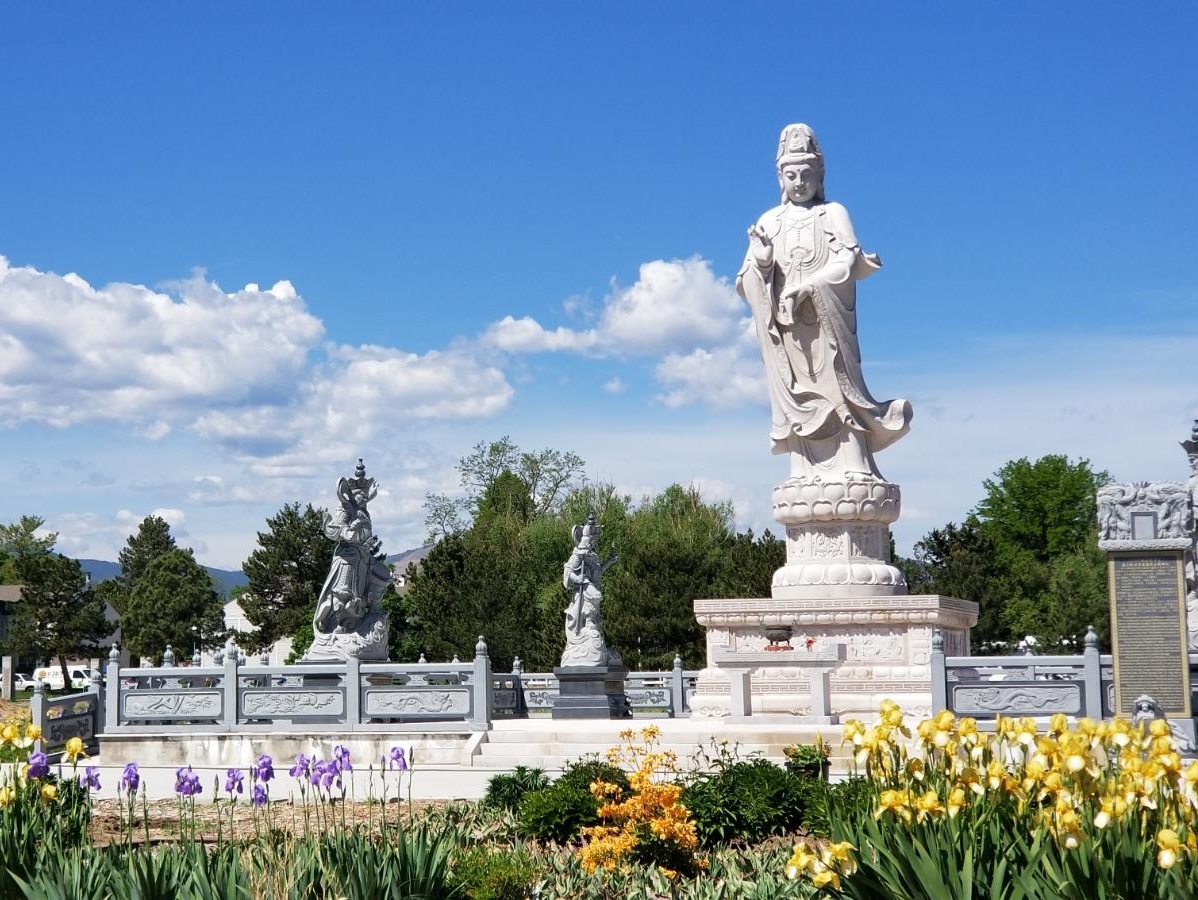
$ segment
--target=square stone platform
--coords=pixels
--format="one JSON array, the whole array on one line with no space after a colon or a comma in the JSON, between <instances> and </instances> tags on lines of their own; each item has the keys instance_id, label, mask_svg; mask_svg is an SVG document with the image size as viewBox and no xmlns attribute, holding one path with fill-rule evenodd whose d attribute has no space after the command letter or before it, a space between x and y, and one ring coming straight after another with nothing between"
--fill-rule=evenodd
<instances>
[{"instance_id":1,"label":"square stone platform","mask_svg":"<svg viewBox=\"0 0 1198 900\"><path fill-rule=\"evenodd\" d=\"M846 660L829 673L829 715L873 721L883 698L898 702L910 720L933 715L930 662L933 630L942 631L947 655L969 655L969 629L977 623L977 603L940 595L885 595L881 596L792 599L770 598L701 599L695 601L696 619L707 628L708 667L702 670L691 705L695 716L726 717L732 713L731 690L727 673L716 666L729 667L729 659L742 652L753 665L751 688L752 714L784 714L805 717L819 714L818 702L813 703L809 672L803 667L769 664L769 658L760 656L771 642L764 631L768 626L790 626L792 651L771 652L769 657L805 653L807 638L813 639L812 650L828 643L845 644Z\"/></svg>"}]
</instances>

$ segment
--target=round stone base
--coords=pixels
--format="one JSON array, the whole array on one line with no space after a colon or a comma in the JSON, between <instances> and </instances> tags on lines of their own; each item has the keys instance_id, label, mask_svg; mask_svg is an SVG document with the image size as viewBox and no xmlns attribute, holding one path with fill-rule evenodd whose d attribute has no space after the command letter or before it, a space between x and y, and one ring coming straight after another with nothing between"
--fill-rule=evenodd
<instances>
[{"instance_id":1,"label":"round stone base","mask_svg":"<svg viewBox=\"0 0 1198 900\"><path fill-rule=\"evenodd\" d=\"M906 594L907 588L903 574L894 566L882 561L856 559L840 561L821 561L805 560L784 565L774 573L770 595L779 599L795 599L834 596L885 596Z\"/></svg>"}]
</instances>

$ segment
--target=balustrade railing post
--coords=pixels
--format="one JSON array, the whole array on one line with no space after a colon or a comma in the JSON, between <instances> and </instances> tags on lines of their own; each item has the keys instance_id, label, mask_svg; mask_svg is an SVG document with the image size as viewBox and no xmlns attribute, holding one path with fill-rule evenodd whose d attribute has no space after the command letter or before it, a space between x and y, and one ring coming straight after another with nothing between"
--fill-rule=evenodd
<instances>
[{"instance_id":1,"label":"balustrade railing post","mask_svg":"<svg viewBox=\"0 0 1198 900\"><path fill-rule=\"evenodd\" d=\"M1101 658L1098 643L1098 636L1093 626L1089 626L1084 641L1083 659L1084 671L1084 711L1086 716L1100 722L1103 718L1101 674Z\"/></svg>"},{"instance_id":2,"label":"balustrade railing post","mask_svg":"<svg viewBox=\"0 0 1198 900\"><path fill-rule=\"evenodd\" d=\"M31 724L44 728L45 718L45 707L46 703L45 684L40 679L36 679L34 685L30 708L30 720ZM41 752L43 748L43 742L41 738L34 742L32 749L36 752Z\"/></svg>"},{"instance_id":3,"label":"balustrade railing post","mask_svg":"<svg viewBox=\"0 0 1198 900\"><path fill-rule=\"evenodd\" d=\"M513 712L513 717L527 717L527 708L522 681L523 673L522 661L519 656L515 656L513 661L511 677L514 695Z\"/></svg>"},{"instance_id":4,"label":"balustrade railing post","mask_svg":"<svg viewBox=\"0 0 1198 900\"><path fill-rule=\"evenodd\" d=\"M104 702L104 731L113 733L119 725L121 683L120 678L120 655L118 647L114 644L110 651L106 668L106 683Z\"/></svg>"},{"instance_id":5,"label":"balustrade railing post","mask_svg":"<svg viewBox=\"0 0 1198 900\"><path fill-rule=\"evenodd\" d=\"M933 716L941 710L949 708L948 699L947 681L943 634L938 628L933 631L931 651L930 667L932 698L932 710Z\"/></svg>"},{"instance_id":6,"label":"balustrade railing post","mask_svg":"<svg viewBox=\"0 0 1198 900\"><path fill-rule=\"evenodd\" d=\"M481 634L476 645L473 664L472 685L473 698L471 724L489 729L493 716L492 674L488 648Z\"/></svg>"},{"instance_id":7,"label":"balustrade railing post","mask_svg":"<svg viewBox=\"0 0 1198 900\"><path fill-rule=\"evenodd\" d=\"M239 656L230 639L225 649L223 664L224 669L222 682L223 696L222 723L226 730L235 730L239 721L239 676L238 672Z\"/></svg>"},{"instance_id":8,"label":"balustrade railing post","mask_svg":"<svg viewBox=\"0 0 1198 900\"><path fill-rule=\"evenodd\" d=\"M356 657L348 657L346 661L345 678L346 705L345 710L346 724L351 730L362 724L361 705L361 691L360 660Z\"/></svg>"},{"instance_id":9,"label":"balustrade railing post","mask_svg":"<svg viewBox=\"0 0 1198 900\"><path fill-rule=\"evenodd\" d=\"M681 656L676 653L673 662L673 668L671 674L671 717L678 718L683 716L685 711L685 685L683 677L683 666Z\"/></svg>"}]
</instances>

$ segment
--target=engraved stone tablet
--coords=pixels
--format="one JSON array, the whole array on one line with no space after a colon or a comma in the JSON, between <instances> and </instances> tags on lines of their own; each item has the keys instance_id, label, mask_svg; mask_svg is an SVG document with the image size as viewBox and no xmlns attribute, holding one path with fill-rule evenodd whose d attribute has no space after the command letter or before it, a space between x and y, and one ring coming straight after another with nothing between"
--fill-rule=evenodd
<instances>
[{"instance_id":1,"label":"engraved stone tablet","mask_svg":"<svg viewBox=\"0 0 1198 900\"><path fill-rule=\"evenodd\" d=\"M1182 551L1161 551L1108 553L1116 707L1118 714L1131 717L1134 699L1143 694L1152 695L1169 717L1191 717L1191 710Z\"/></svg>"}]
</instances>

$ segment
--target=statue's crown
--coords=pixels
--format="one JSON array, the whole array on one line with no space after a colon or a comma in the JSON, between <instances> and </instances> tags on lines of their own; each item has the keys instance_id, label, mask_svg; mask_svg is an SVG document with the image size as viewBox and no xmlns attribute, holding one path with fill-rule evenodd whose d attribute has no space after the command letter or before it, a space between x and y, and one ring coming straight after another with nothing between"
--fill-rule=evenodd
<instances>
[{"instance_id":1,"label":"statue's crown","mask_svg":"<svg viewBox=\"0 0 1198 900\"><path fill-rule=\"evenodd\" d=\"M776 160L779 167L788 162L793 162L817 160L822 161L822 152L812 129L803 122L786 126L781 132Z\"/></svg>"},{"instance_id":2,"label":"statue's crown","mask_svg":"<svg viewBox=\"0 0 1198 900\"><path fill-rule=\"evenodd\" d=\"M594 537L598 536L600 528L595 519L593 512L588 512L587 518L584 524L582 534Z\"/></svg>"},{"instance_id":3,"label":"statue's crown","mask_svg":"<svg viewBox=\"0 0 1198 900\"><path fill-rule=\"evenodd\" d=\"M365 465L362 458L359 459L354 471L354 477L348 481L352 490L369 490L371 483L374 480L367 478Z\"/></svg>"}]
</instances>

